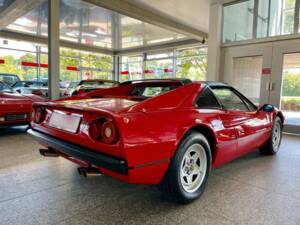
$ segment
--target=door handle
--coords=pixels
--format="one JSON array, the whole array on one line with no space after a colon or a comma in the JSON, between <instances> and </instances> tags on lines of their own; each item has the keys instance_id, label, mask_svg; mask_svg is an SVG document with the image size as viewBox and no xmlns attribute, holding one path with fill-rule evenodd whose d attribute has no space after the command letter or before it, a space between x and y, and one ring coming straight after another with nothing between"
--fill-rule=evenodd
<instances>
[{"instance_id":1,"label":"door handle","mask_svg":"<svg viewBox=\"0 0 300 225\"><path fill-rule=\"evenodd\" d=\"M269 91L273 91L274 90L274 86L275 86L274 82L272 82L268 81L266 84L266 90Z\"/></svg>"},{"instance_id":2,"label":"door handle","mask_svg":"<svg viewBox=\"0 0 300 225\"><path fill-rule=\"evenodd\" d=\"M266 91L269 91L270 89L270 84L269 80L266 84Z\"/></svg>"},{"instance_id":3,"label":"door handle","mask_svg":"<svg viewBox=\"0 0 300 225\"><path fill-rule=\"evenodd\" d=\"M274 82L270 82L270 91L273 91L274 90L274 86L275 86Z\"/></svg>"}]
</instances>

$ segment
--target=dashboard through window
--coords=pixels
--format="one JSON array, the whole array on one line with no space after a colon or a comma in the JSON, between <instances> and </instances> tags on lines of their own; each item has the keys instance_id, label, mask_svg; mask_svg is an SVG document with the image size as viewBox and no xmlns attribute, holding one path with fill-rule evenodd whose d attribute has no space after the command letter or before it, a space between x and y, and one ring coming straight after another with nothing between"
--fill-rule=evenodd
<instances>
[{"instance_id":1,"label":"dashboard through window","mask_svg":"<svg viewBox=\"0 0 300 225\"><path fill-rule=\"evenodd\" d=\"M249 111L248 107L247 107L243 101L235 92L228 88L213 88L212 90L215 95L216 96L223 107L229 110L236 110L245 111Z\"/></svg>"}]
</instances>

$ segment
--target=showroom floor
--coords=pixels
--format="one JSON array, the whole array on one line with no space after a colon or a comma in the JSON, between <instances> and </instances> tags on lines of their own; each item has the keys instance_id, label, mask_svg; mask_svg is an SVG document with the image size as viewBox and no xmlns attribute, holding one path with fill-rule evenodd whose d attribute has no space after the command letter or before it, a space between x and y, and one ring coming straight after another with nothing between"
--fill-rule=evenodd
<instances>
[{"instance_id":1,"label":"showroom floor","mask_svg":"<svg viewBox=\"0 0 300 225\"><path fill-rule=\"evenodd\" d=\"M293 136L284 136L282 147L277 156L262 156L256 152L213 171L207 188L200 200L188 205L178 205L162 199L160 194L155 187L128 185L104 176L85 179L77 174L76 165L59 158L44 158L39 155L37 150L39 146L25 133L23 128L0 128L0 225L55 224L89 225L94 224L127 224L156 224L207 224L211 225L234 224L276 224L281 225L300 224L300 138Z\"/></svg>"}]
</instances>

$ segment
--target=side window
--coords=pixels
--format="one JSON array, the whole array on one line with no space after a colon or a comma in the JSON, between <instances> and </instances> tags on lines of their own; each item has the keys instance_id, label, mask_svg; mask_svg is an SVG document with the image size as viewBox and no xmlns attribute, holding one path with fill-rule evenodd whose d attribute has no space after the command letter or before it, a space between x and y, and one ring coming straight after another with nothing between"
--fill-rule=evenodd
<instances>
[{"instance_id":1,"label":"side window","mask_svg":"<svg viewBox=\"0 0 300 225\"><path fill-rule=\"evenodd\" d=\"M209 89L208 87L201 91L201 92L197 99L196 103L196 107L199 108L219 108L221 107L218 101L215 96L212 92L210 88Z\"/></svg>"},{"instance_id":2,"label":"side window","mask_svg":"<svg viewBox=\"0 0 300 225\"><path fill-rule=\"evenodd\" d=\"M227 88L215 88L213 89L212 90L214 94L215 94L222 106L229 110L234 110L249 111L247 107L244 103L240 97L231 90Z\"/></svg>"}]
</instances>

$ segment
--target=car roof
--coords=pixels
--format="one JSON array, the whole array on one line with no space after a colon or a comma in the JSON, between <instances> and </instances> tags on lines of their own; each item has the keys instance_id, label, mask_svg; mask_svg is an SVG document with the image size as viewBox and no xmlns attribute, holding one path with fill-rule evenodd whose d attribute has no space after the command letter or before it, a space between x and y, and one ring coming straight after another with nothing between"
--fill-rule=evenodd
<instances>
[{"instance_id":1,"label":"car roof","mask_svg":"<svg viewBox=\"0 0 300 225\"><path fill-rule=\"evenodd\" d=\"M189 84L193 82L189 79L181 78L172 78L170 79L150 79L138 80L126 81L121 83L120 85L136 84L143 83L147 84L148 83L177 83L181 83L183 85Z\"/></svg>"},{"instance_id":2,"label":"car roof","mask_svg":"<svg viewBox=\"0 0 300 225\"><path fill-rule=\"evenodd\" d=\"M210 87L230 87L230 85L224 82L210 81L202 81L200 82Z\"/></svg>"}]
</instances>

